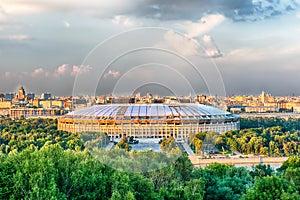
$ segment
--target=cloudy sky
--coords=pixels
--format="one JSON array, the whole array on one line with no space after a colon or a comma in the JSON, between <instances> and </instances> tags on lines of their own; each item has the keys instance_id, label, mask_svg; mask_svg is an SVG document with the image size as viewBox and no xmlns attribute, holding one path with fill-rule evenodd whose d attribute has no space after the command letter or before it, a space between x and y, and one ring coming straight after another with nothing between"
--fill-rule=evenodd
<instances>
[{"instance_id":1,"label":"cloudy sky","mask_svg":"<svg viewBox=\"0 0 300 200\"><path fill-rule=\"evenodd\" d=\"M264 90L275 95L300 95L300 0L138 0L91 0L87 1L75 0L0 0L0 93L15 91L19 85L24 85L26 90L39 94L46 91L58 95L85 94L129 94L144 87L148 91L154 93L169 91L177 95L183 95L201 93L224 95L241 94L257 94Z\"/></svg>"}]
</instances>

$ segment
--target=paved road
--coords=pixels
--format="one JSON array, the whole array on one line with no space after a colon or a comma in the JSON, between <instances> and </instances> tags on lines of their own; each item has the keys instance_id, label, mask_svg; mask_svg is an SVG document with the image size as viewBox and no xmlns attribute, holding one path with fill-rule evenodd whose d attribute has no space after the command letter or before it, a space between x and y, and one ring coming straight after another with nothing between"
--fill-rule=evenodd
<instances>
[{"instance_id":1,"label":"paved road","mask_svg":"<svg viewBox=\"0 0 300 200\"><path fill-rule=\"evenodd\" d=\"M189 156L194 156L195 155L191 148L190 147L185 141L181 140L179 141L175 141L178 143L182 144L182 145L186 152Z\"/></svg>"},{"instance_id":2,"label":"paved road","mask_svg":"<svg viewBox=\"0 0 300 200\"><path fill-rule=\"evenodd\" d=\"M242 158L234 157L230 158L218 158L204 159L199 156L189 156L190 159L192 163L196 166L204 166L208 164L215 163L215 162L225 164L234 164L232 165L243 164L255 165L262 164L271 164L282 163L288 159L288 157L262 157L258 156L254 157Z\"/></svg>"},{"instance_id":3,"label":"paved road","mask_svg":"<svg viewBox=\"0 0 300 200\"><path fill-rule=\"evenodd\" d=\"M115 143L111 142L105 147L105 150L109 150L113 148L114 144Z\"/></svg>"}]
</instances>

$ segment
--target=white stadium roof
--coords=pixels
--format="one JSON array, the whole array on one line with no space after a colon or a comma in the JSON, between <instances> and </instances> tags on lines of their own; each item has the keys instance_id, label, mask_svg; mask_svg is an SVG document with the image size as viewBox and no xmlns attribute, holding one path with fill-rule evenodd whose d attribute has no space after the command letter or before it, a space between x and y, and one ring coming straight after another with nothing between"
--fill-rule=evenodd
<instances>
[{"instance_id":1,"label":"white stadium roof","mask_svg":"<svg viewBox=\"0 0 300 200\"><path fill-rule=\"evenodd\" d=\"M230 113L226 111L221 110L214 107L200 104L137 104L108 104L104 105L97 105L90 107L79 109L69 113L64 117L81 118L87 118L110 119L115 119L115 120L143 118L151 119L160 118L174 118L182 120L189 119L221 119L236 118L237 116Z\"/></svg>"}]
</instances>

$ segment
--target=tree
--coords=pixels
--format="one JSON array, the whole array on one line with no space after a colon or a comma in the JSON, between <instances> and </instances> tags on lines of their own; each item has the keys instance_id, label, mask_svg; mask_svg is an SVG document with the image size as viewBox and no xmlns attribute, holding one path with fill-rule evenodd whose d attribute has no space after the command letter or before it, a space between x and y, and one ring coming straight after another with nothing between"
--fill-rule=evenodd
<instances>
[{"instance_id":1,"label":"tree","mask_svg":"<svg viewBox=\"0 0 300 200\"><path fill-rule=\"evenodd\" d=\"M190 160L189 159L187 154L182 154L175 162L175 169L181 176L184 181L187 181L191 179L191 176L194 169L194 167Z\"/></svg>"},{"instance_id":2,"label":"tree","mask_svg":"<svg viewBox=\"0 0 300 200\"><path fill-rule=\"evenodd\" d=\"M167 141L164 137L162 140L160 148L163 152L170 152L175 149L177 148L177 146L175 142L175 140L171 135L168 139Z\"/></svg>"},{"instance_id":3,"label":"tree","mask_svg":"<svg viewBox=\"0 0 300 200\"><path fill-rule=\"evenodd\" d=\"M186 186L184 188L184 199L193 200L199 200L203 199L204 195L205 182L203 180L199 179L193 179L187 182L186 181Z\"/></svg>"},{"instance_id":4,"label":"tree","mask_svg":"<svg viewBox=\"0 0 300 200\"><path fill-rule=\"evenodd\" d=\"M199 178L205 181L205 188L204 199L212 200L215 199L239 199L242 193L246 192L246 190L252 186L252 178L249 173L249 171L245 168L237 168L231 165L227 165L215 163L207 166L203 169L200 168L194 171L193 176L194 179Z\"/></svg>"},{"instance_id":5,"label":"tree","mask_svg":"<svg viewBox=\"0 0 300 200\"><path fill-rule=\"evenodd\" d=\"M130 191L128 191L124 199L125 200L136 200L134 194Z\"/></svg>"},{"instance_id":6,"label":"tree","mask_svg":"<svg viewBox=\"0 0 300 200\"><path fill-rule=\"evenodd\" d=\"M86 152L64 151L58 144L46 146L39 150L27 149L19 153L13 153L1 158L1 167L0 171L1 175L1 183L0 195L1 199L84 199L108 198L107 193L109 187L107 184L108 180L111 175L109 170L108 170L99 162L93 158ZM9 178L5 182L4 179Z\"/></svg>"},{"instance_id":7,"label":"tree","mask_svg":"<svg viewBox=\"0 0 300 200\"><path fill-rule=\"evenodd\" d=\"M289 157L286 161L284 161L282 165L278 170L278 171L282 172L286 172L284 171L288 168L300 168L300 156L293 156Z\"/></svg>"},{"instance_id":8,"label":"tree","mask_svg":"<svg viewBox=\"0 0 300 200\"><path fill-rule=\"evenodd\" d=\"M250 174L253 178L257 177L261 178L266 176L270 176L274 174L274 169L272 169L270 165L266 165L258 164L260 165L253 166L251 172L250 170Z\"/></svg>"},{"instance_id":9,"label":"tree","mask_svg":"<svg viewBox=\"0 0 300 200\"><path fill-rule=\"evenodd\" d=\"M111 198L109 199L112 200L123 200L122 196L120 194L116 189L113 193Z\"/></svg>"},{"instance_id":10,"label":"tree","mask_svg":"<svg viewBox=\"0 0 300 200\"><path fill-rule=\"evenodd\" d=\"M275 176L269 176L261 178L256 178L255 181L253 188L249 189L243 197L242 199L247 200L260 200L287 199L292 199L296 200L300 199L300 196L294 184L282 178Z\"/></svg>"},{"instance_id":11,"label":"tree","mask_svg":"<svg viewBox=\"0 0 300 200\"><path fill-rule=\"evenodd\" d=\"M122 149L128 152L130 151L132 147L128 144L127 137L125 136L123 137L122 137L120 141L117 143L115 148L118 149Z\"/></svg>"},{"instance_id":12,"label":"tree","mask_svg":"<svg viewBox=\"0 0 300 200\"><path fill-rule=\"evenodd\" d=\"M289 157L288 160L286 160L278 170L278 171L282 173L284 178L295 183L295 184L298 188L299 192L300 190L300 156L291 156L293 157Z\"/></svg>"}]
</instances>

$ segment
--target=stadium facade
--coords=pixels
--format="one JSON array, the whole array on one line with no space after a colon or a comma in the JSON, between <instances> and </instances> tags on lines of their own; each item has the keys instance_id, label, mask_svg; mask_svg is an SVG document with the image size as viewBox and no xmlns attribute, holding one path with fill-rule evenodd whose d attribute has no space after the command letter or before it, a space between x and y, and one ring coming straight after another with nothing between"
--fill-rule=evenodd
<instances>
[{"instance_id":1,"label":"stadium facade","mask_svg":"<svg viewBox=\"0 0 300 200\"><path fill-rule=\"evenodd\" d=\"M159 138L172 136L176 138L181 139L188 137L190 133L195 133L208 131L212 131L221 133L230 130L235 130L239 129L239 118L238 116L222 110L213 107L200 104L176 104L172 105L166 104L110 104L108 105L96 105L91 107L79 109L69 113L63 116L58 119L58 129L73 132L86 132L90 131L107 133L111 138L119 138L125 135L140 138Z\"/></svg>"}]
</instances>

